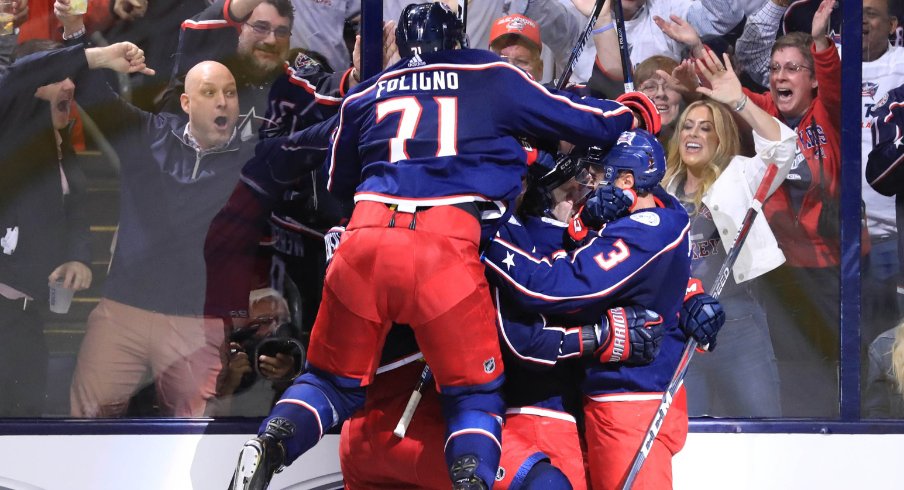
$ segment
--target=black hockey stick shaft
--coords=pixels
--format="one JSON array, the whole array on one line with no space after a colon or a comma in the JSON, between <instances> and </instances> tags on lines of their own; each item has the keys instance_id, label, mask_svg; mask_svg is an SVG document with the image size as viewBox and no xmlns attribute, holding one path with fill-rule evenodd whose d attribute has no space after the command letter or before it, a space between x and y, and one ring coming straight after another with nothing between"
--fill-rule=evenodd
<instances>
[{"instance_id":1,"label":"black hockey stick shaft","mask_svg":"<svg viewBox=\"0 0 904 490\"><path fill-rule=\"evenodd\" d=\"M622 68L624 79L624 89L626 93L634 91L632 68L628 48L625 28L624 23L624 15L621 0L614 0L614 19L618 40Z\"/></svg>"},{"instance_id":2,"label":"black hockey stick shaft","mask_svg":"<svg viewBox=\"0 0 904 490\"><path fill-rule=\"evenodd\" d=\"M459 8L460 12L459 13L462 24L464 34L467 33L467 17L468 7L467 5L469 0L459 0Z\"/></svg>"},{"instance_id":3,"label":"black hockey stick shaft","mask_svg":"<svg viewBox=\"0 0 904 490\"><path fill-rule=\"evenodd\" d=\"M404 438L415 411L422 397L424 387L432 377L432 372L427 364L425 365L399 421L393 432L394 435L400 438Z\"/></svg>"},{"instance_id":4,"label":"black hockey stick shaft","mask_svg":"<svg viewBox=\"0 0 904 490\"><path fill-rule=\"evenodd\" d=\"M698 344L692 336L687 341L677 367L656 411L640 447L636 453L629 471L621 488L627 490L631 488L660 430L675 395L682 384L690 361ZM741 250L756 217L759 213L778 172L778 167L774 164L770 164L767 168L763 178L755 194L752 202L740 226L735 239L718 273L715 283L709 292L712 297L718 298L728 279L732 268Z\"/></svg>"},{"instance_id":5,"label":"black hockey stick shaft","mask_svg":"<svg viewBox=\"0 0 904 490\"><path fill-rule=\"evenodd\" d=\"M557 80L555 85L556 89L563 89L567 83L572 73L577 60L582 52L585 44L590 36L592 30L602 9L605 0L596 0L596 2L588 23L584 30L578 39L565 66L565 69Z\"/></svg>"}]
</instances>

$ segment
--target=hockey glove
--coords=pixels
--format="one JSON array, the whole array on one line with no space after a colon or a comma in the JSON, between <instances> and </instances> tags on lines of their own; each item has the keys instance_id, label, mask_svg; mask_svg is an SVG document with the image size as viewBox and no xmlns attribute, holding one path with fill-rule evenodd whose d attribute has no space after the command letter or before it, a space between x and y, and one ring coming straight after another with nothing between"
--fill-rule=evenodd
<instances>
[{"instance_id":1,"label":"hockey glove","mask_svg":"<svg viewBox=\"0 0 904 490\"><path fill-rule=\"evenodd\" d=\"M570 251L583 245L591 229L598 230L605 224L626 215L631 211L636 200L636 194L632 189L625 190L609 185L604 185L599 187L589 195L589 199L571 219L567 228L565 243L565 248Z\"/></svg>"},{"instance_id":2,"label":"hockey glove","mask_svg":"<svg viewBox=\"0 0 904 490\"><path fill-rule=\"evenodd\" d=\"M684 301L679 317L679 324L686 336L695 338L701 350L712 351L715 347L717 334L725 322L725 314L718 300L704 292L702 285L698 279L691 278L688 284Z\"/></svg>"},{"instance_id":3,"label":"hockey glove","mask_svg":"<svg viewBox=\"0 0 904 490\"><path fill-rule=\"evenodd\" d=\"M647 96L641 92L627 92L617 97L616 101L631 109L634 113L643 123L643 129L657 136L661 130L661 118L659 112L656 108L655 103Z\"/></svg>"},{"instance_id":4,"label":"hockey glove","mask_svg":"<svg viewBox=\"0 0 904 490\"><path fill-rule=\"evenodd\" d=\"M593 229L598 229L603 225L626 215L631 211L636 200L636 193L631 189L624 190L611 185L601 185L594 191L580 211L578 215L583 224Z\"/></svg>"},{"instance_id":5,"label":"hockey glove","mask_svg":"<svg viewBox=\"0 0 904 490\"><path fill-rule=\"evenodd\" d=\"M329 265L335 252L339 245L342 233L346 230L344 226L334 226L327 231L324 236L326 259L327 266Z\"/></svg>"},{"instance_id":6,"label":"hockey glove","mask_svg":"<svg viewBox=\"0 0 904 490\"><path fill-rule=\"evenodd\" d=\"M609 309L597 324L582 326L582 354L586 356L591 354L603 363L618 362L629 364L649 364L659 352L664 332L662 317L656 313L639 306L629 306Z\"/></svg>"}]
</instances>

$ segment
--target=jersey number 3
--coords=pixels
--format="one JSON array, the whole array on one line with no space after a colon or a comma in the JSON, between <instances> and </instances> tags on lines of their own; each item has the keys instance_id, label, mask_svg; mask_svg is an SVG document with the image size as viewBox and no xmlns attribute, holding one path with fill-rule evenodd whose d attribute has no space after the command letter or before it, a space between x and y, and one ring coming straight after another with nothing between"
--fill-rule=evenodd
<instances>
[{"instance_id":1,"label":"jersey number 3","mask_svg":"<svg viewBox=\"0 0 904 490\"><path fill-rule=\"evenodd\" d=\"M389 140L389 161L394 163L400 160L409 159L406 147L406 141L414 138L423 110L422 106L416 97L409 96L390 99L376 104L377 123L381 122L388 114L400 113L398 128L395 136ZM438 145L436 157L457 155L456 141L457 137L457 97L434 97L437 107L437 137Z\"/></svg>"},{"instance_id":2,"label":"jersey number 3","mask_svg":"<svg viewBox=\"0 0 904 490\"><path fill-rule=\"evenodd\" d=\"M598 266L604 270L608 271L627 259L630 255L630 251L624 242L620 238L613 243L615 250L612 250L605 254L602 252L593 257Z\"/></svg>"}]
</instances>

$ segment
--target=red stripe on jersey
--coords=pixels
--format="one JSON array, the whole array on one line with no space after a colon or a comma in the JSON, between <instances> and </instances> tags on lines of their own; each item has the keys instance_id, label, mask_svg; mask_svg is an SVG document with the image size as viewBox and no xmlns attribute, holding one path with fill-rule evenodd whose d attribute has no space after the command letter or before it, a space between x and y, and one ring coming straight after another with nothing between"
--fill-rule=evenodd
<instances>
[{"instance_id":1,"label":"red stripe on jersey","mask_svg":"<svg viewBox=\"0 0 904 490\"><path fill-rule=\"evenodd\" d=\"M524 295L548 302L558 302L566 300L590 299L608 296L618 289L645 268L659 256L677 247L687 235L690 227L689 222L678 235L674 241L668 244L629 274L624 277L618 282L603 290L588 294L568 296L553 296L533 291L522 285L508 275L507 271L490 261L484 261L485 265L494 269L502 277ZM552 264L545 258L540 260L534 259L531 255L503 240L496 237L496 241L536 263L545 263L552 268ZM599 237L594 237L587 246L581 248L574 252L573 257L588 248Z\"/></svg>"},{"instance_id":2,"label":"red stripe on jersey","mask_svg":"<svg viewBox=\"0 0 904 490\"><path fill-rule=\"evenodd\" d=\"M206 30L223 28L231 26L229 22L223 19L215 20L196 21L189 19L183 21L181 28L186 29Z\"/></svg>"},{"instance_id":3,"label":"red stripe on jersey","mask_svg":"<svg viewBox=\"0 0 904 490\"><path fill-rule=\"evenodd\" d=\"M289 79L290 83L303 89L307 92L314 96L316 102L323 105L336 106L342 103L342 99L340 98L328 96L321 94L316 91L316 87L306 80L302 78L295 76L293 72L289 71Z\"/></svg>"}]
</instances>

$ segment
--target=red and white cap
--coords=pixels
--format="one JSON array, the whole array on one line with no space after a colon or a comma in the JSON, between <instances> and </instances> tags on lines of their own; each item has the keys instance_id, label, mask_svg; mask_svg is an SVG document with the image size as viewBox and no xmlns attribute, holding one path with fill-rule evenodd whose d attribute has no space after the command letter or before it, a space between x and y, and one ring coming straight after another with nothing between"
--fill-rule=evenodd
<instances>
[{"instance_id":1,"label":"red and white cap","mask_svg":"<svg viewBox=\"0 0 904 490\"><path fill-rule=\"evenodd\" d=\"M493 24L490 33L490 47L507 38L514 36L521 36L534 45L539 52L542 48L539 25L534 20L519 14L513 14L497 19Z\"/></svg>"}]
</instances>

